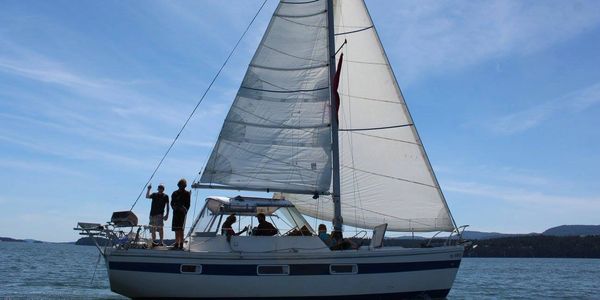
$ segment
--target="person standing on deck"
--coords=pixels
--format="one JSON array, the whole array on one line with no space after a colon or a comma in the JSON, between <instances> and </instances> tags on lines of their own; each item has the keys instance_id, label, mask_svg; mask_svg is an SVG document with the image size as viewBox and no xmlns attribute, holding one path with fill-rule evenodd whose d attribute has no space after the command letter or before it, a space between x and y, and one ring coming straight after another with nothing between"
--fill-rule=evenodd
<instances>
[{"instance_id":1,"label":"person standing on deck","mask_svg":"<svg viewBox=\"0 0 600 300\"><path fill-rule=\"evenodd\" d=\"M163 246L163 241L164 233L163 229L164 225L163 221L165 221L168 219L169 211L169 196L164 193L164 184L158 184L157 192L150 194L152 186L148 185L147 189L146 198L152 199L151 205L150 218L149 224L151 229L152 242L152 246ZM158 243L155 242L156 238L156 231L159 231L160 242ZM164 214L165 208L166 206L166 214Z\"/></svg>"},{"instance_id":2,"label":"person standing on deck","mask_svg":"<svg viewBox=\"0 0 600 300\"><path fill-rule=\"evenodd\" d=\"M175 233L175 243L172 249L175 250L179 249L183 249L184 237L183 239L184 232L186 215L190 207L190 191L185 190L187 183L185 179L180 179L177 185L179 190L174 191L172 194L171 206L173 210L172 229Z\"/></svg>"}]
</instances>

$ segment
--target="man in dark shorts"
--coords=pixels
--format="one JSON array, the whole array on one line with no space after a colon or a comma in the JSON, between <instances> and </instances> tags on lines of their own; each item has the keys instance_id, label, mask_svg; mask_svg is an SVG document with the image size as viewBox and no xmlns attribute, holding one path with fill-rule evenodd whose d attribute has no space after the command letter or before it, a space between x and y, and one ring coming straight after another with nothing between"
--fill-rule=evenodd
<instances>
[{"instance_id":1,"label":"man in dark shorts","mask_svg":"<svg viewBox=\"0 0 600 300\"><path fill-rule=\"evenodd\" d=\"M158 184L157 192L150 194L152 186L148 185L146 196L147 199L152 199L150 215L150 219L149 226L150 224L153 246L163 246L163 241L164 233L163 229L164 223L162 222L168 220L169 210L169 199L168 195L164 194L164 187L162 184ZM156 231L159 231L160 242L158 243L155 242L156 238ZM166 214L164 214L165 208L166 206Z\"/></svg>"},{"instance_id":2,"label":"man in dark shorts","mask_svg":"<svg viewBox=\"0 0 600 300\"><path fill-rule=\"evenodd\" d=\"M277 228L272 224L270 222L266 221L266 217L264 213L259 213L255 216L258 220L258 224L259 223L257 227L253 229L252 234L252 235L257 236L272 236L277 234L278 232Z\"/></svg>"},{"instance_id":3,"label":"man in dark shorts","mask_svg":"<svg viewBox=\"0 0 600 300\"><path fill-rule=\"evenodd\" d=\"M171 206L173 210L172 229L175 233L175 243L172 249L175 250L179 249L183 249L184 238L183 238L185 223L186 214L190 207L190 191L185 190L187 183L185 179L180 179L177 185L179 190L174 191L172 194Z\"/></svg>"}]
</instances>

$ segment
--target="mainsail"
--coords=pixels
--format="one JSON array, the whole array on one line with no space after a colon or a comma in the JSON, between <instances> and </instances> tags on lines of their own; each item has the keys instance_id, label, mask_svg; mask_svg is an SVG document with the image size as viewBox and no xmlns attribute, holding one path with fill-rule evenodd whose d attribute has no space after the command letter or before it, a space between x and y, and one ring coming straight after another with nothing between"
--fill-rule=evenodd
<instances>
[{"instance_id":1,"label":"mainsail","mask_svg":"<svg viewBox=\"0 0 600 300\"><path fill-rule=\"evenodd\" d=\"M390 65L363 0L334 0L334 10L336 41L337 48L345 43L337 57L343 52L343 66L338 90L341 98L339 133L340 144L341 202L344 224L362 228L370 228L388 222L388 229L396 231L450 231L454 229L454 224L444 198L429 162ZM333 218L333 205L330 197L323 196L317 201L303 195L285 194L285 198L292 201L303 213L320 219L329 220Z\"/></svg>"},{"instance_id":2,"label":"mainsail","mask_svg":"<svg viewBox=\"0 0 600 300\"><path fill-rule=\"evenodd\" d=\"M200 179L201 183L216 184L238 189L256 189L274 191L291 191L301 193L324 193L328 191L331 183L331 143L329 99L327 1L300 1L286 0L279 3L265 34L251 62L232 106L227 116L217 142Z\"/></svg>"},{"instance_id":3,"label":"mainsail","mask_svg":"<svg viewBox=\"0 0 600 300\"><path fill-rule=\"evenodd\" d=\"M326 14L327 0L283 0L279 5L251 63L200 181L204 183L217 184L240 189L258 189L283 192L282 196L293 202L303 214L330 221L334 216L332 198L323 194L317 201L307 193L325 194L331 190L332 164L331 160L330 80L328 70L328 27ZM341 98L339 112L339 133L341 202L344 224L362 228L370 228L388 222L388 229L398 231L422 231L453 230L455 226L444 198L413 123L390 65L363 0L334 0L334 11L336 42L344 56L338 90Z\"/></svg>"}]
</instances>

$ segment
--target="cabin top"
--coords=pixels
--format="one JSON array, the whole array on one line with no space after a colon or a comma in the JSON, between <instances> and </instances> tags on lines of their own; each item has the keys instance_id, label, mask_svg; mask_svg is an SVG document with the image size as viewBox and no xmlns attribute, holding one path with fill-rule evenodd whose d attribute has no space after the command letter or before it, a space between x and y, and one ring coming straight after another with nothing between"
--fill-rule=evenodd
<instances>
[{"instance_id":1,"label":"cabin top","mask_svg":"<svg viewBox=\"0 0 600 300\"><path fill-rule=\"evenodd\" d=\"M255 215L258 213L263 213L268 216L272 215L280 208L285 207L287 208L295 206L290 202L283 199L261 198L240 196L232 197L210 196L206 199L206 207L212 214L232 214L234 213L238 215Z\"/></svg>"}]
</instances>

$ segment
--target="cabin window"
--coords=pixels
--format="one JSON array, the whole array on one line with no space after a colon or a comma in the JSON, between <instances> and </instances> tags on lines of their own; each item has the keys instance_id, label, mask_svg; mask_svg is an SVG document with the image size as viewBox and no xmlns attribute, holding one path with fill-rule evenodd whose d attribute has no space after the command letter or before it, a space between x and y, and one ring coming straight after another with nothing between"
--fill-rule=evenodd
<instances>
[{"instance_id":1,"label":"cabin window","mask_svg":"<svg viewBox=\"0 0 600 300\"><path fill-rule=\"evenodd\" d=\"M257 268L257 274L260 275L289 275L289 266L287 265L259 265Z\"/></svg>"},{"instance_id":2,"label":"cabin window","mask_svg":"<svg viewBox=\"0 0 600 300\"><path fill-rule=\"evenodd\" d=\"M356 274L358 269L356 264L334 264L330 265L330 274Z\"/></svg>"},{"instance_id":3,"label":"cabin window","mask_svg":"<svg viewBox=\"0 0 600 300\"><path fill-rule=\"evenodd\" d=\"M200 274L202 271L202 266L200 265L196 265L182 264L180 268L180 272L183 273Z\"/></svg>"}]
</instances>

